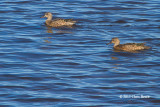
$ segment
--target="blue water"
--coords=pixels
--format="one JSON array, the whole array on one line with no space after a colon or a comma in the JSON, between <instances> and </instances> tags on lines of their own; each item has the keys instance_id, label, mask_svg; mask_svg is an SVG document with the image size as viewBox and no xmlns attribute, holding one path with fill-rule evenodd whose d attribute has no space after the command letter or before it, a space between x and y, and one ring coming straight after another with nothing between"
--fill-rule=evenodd
<instances>
[{"instance_id":1,"label":"blue water","mask_svg":"<svg viewBox=\"0 0 160 107\"><path fill-rule=\"evenodd\" d=\"M160 70L160 0L140 0L138 1L128 0L53 0L2 0L0 2L0 106L3 107L108 107L112 106L117 107L159 107L160 103L160 78L159 74ZM113 45L105 45L114 37L118 37L121 41L121 43L136 42L145 42L147 46L153 47L150 49L136 53L122 52L117 52L113 50ZM53 13L53 17L70 18L77 21L77 25L72 28L49 28L44 25L45 19L40 18L45 12L49 12ZM129 95L131 96L136 95L150 96L150 98L120 98L120 96Z\"/></svg>"}]
</instances>

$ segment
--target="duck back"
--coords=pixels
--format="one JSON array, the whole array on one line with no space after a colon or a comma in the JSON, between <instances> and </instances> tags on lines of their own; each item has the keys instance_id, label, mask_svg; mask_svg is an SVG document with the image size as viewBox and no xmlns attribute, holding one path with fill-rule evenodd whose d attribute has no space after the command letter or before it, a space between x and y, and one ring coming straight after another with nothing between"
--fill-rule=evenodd
<instances>
[{"instance_id":1,"label":"duck back","mask_svg":"<svg viewBox=\"0 0 160 107\"><path fill-rule=\"evenodd\" d=\"M146 44L142 43L127 43L125 44L121 44L115 47L114 48L118 50L130 51L141 50L145 49L149 49L150 47L144 45Z\"/></svg>"}]
</instances>

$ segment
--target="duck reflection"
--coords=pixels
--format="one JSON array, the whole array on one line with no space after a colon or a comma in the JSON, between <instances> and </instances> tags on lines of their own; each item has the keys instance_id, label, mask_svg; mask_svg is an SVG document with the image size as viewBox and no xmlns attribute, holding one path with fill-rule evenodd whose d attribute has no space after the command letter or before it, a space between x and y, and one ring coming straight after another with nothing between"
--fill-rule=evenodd
<instances>
[{"instance_id":1,"label":"duck reflection","mask_svg":"<svg viewBox=\"0 0 160 107\"><path fill-rule=\"evenodd\" d=\"M53 37L45 37L43 41L46 43L53 43L51 42L53 38Z\"/></svg>"},{"instance_id":2,"label":"duck reflection","mask_svg":"<svg viewBox=\"0 0 160 107\"><path fill-rule=\"evenodd\" d=\"M50 43L52 42L48 40L44 40L44 42L49 43Z\"/></svg>"},{"instance_id":3,"label":"duck reflection","mask_svg":"<svg viewBox=\"0 0 160 107\"><path fill-rule=\"evenodd\" d=\"M112 71L117 72L119 72L117 70L119 66L120 65L122 64L118 64L117 61L114 61L117 60L119 60L119 58L114 56L111 56L111 60L114 60L113 63L113 67L111 68L115 69Z\"/></svg>"},{"instance_id":4,"label":"duck reflection","mask_svg":"<svg viewBox=\"0 0 160 107\"><path fill-rule=\"evenodd\" d=\"M118 58L116 57L111 57L112 60L118 60Z\"/></svg>"},{"instance_id":5,"label":"duck reflection","mask_svg":"<svg viewBox=\"0 0 160 107\"><path fill-rule=\"evenodd\" d=\"M72 33L72 32L64 30L65 29L54 30L53 32L52 27L46 26L47 27L47 31L45 32L53 34L54 33Z\"/></svg>"},{"instance_id":6,"label":"duck reflection","mask_svg":"<svg viewBox=\"0 0 160 107\"><path fill-rule=\"evenodd\" d=\"M121 50L113 49L114 52L120 52L118 53L125 52L129 54L130 53L141 53L141 51L135 51L137 50L133 51L125 51Z\"/></svg>"},{"instance_id":7,"label":"duck reflection","mask_svg":"<svg viewBox=\"0 0 160 107\"><path fill-rule=\"evenodd\" d=\"M45 32L49 33L53 33L53 31L51 27L47 27L47 31Z\"/></svg>"},{"instance_id":8,"label":"duck reflection","mask_svg":"<svg viewBox=\"0 0 160 107\"><path fill-rule=\"evenodd\" d=\"M52 34L61 33L62 34L66 33L64 34L69 33L73 33L70 31L66 31L69 29L62 29L52 30L53 27L46 26L47 31L45 32ZM44 42L48 43L52 43L51 42L53 38L54 37L45 37L44 40Z\"/></svg>"}]
</instances>

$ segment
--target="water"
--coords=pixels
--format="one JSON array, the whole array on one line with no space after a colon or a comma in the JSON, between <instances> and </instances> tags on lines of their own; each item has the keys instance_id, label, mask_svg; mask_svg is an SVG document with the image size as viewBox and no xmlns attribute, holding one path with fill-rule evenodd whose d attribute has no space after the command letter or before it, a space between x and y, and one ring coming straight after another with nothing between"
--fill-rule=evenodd
<instances>
[{"instance_id":1,"label":"water","mask_svg":"<svg viewBox=\"0 0 160 107\"><path fill-rule=\"evenodd\" d=\"M143 107L141 106L156 107L160 104L159 70L160 62L160 39L159 35L160 31L160 15L159 0L142 0L140 1L126 0L53 0L55 1L48 0L0 0L0 7L0 60L0 106L3 107L107 107L111 106L118 107ZM114 37L120 38L121 43L134 42L145 42L147 46L153 47L152 48L138 53L116 52L112 49L112 45L105 45ZM48 28L44 25L45 19L40 18L46 12L52 12L54 17L71 18L79 22L77 24L74 28ZM119 98L126 95L135 96L150 96L150 98Z\"/></svg>"}]
</instances>

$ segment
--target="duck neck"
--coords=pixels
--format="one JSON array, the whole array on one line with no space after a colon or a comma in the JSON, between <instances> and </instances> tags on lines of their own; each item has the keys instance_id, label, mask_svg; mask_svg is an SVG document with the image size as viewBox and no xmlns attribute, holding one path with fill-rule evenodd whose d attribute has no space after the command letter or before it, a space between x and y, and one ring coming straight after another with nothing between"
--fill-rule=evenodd
<instances>
[{"instance_id":1,"label":"duck neck","mask_svg":"<svg viewBox=\"0 0 160 107\"><path fill-rule=\"evenodd\" d=\"M50 16L46 19L48 20L52 20L52 16Z\"/></svg>"},{"instance_id":2,"label":"duck neck","mask_svg":"<svg viewBox=\"0 0 160 107\"><path fill-rule=\"evenodd\" d=\"M120 43L120 41L117 41L114 45L114 47L118 46Z\"/></svg>"}]
</instances>

